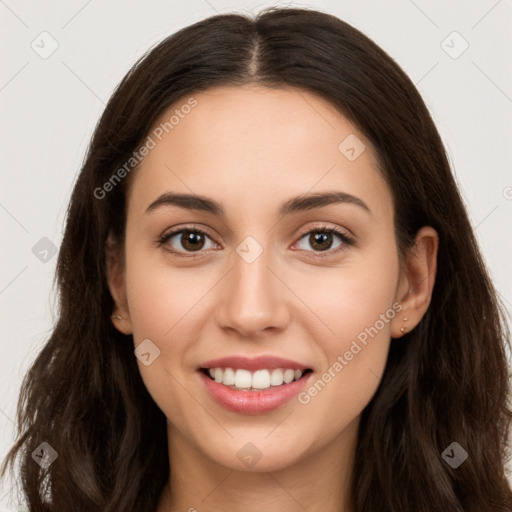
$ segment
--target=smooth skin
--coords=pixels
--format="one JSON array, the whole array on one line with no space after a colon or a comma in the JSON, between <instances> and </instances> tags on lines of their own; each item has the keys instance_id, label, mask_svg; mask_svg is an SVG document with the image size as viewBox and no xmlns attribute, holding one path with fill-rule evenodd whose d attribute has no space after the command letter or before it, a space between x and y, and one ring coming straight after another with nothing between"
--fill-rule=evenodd
<instances>
[{"instance_id":1,"label":"smooth skin","mask_svg":"<svg viewBox=\"0 0 512 512\"><path fill-rule=\"evenodd\" d=\"M109 244L108 283L116 305L114 324L122 333L133 334L135 347L149 337L161 353L148 367L138 361L140 372L150 394L167 417L171 478L161 497L158 512L188 511L307 512L351 512L354 506L349 492L360 416L377 389L385 366L391 338L398 338L417 325L428 308L435 279L438 237L434 229L426 226L418 232L415 245L401 265L394 233L392 195L379 170L370 142L327 101L311 93L292 89L271 89L250 84L242 87L218 87L193 95L198 104L147 155L134 176L129 190L125 246L120 250ZM208 394L195 369L207 360L230 355L275 355L307 364L314 372L309 381L311 386L348 349L359 334L374 323L395 304L403 307L325 387L305 405L295 398L276 410L258 415L235 413L222 408ZM340 191L359 198L368 208L345 202L279 216L279 206L296 195ZM166 204L147 210L161 195L168 192L204 195L223 205L225 217ZM158 240L171 229L197 227L208 234L192 247L180 233L161 244ZM355 134L367 148L352 162L337 148L349 134ZM250 264L235 249L250 235L264 251ZM249 442L258 448L262 458L250 469L236 455ZM347 244L335 234L315 245L314 233L325 233L325 228L336 228L351 236L354 244ZM188 100L188 96L171 107L154 126L168 119L175 109Z\"/></svg>"}]
</instances>

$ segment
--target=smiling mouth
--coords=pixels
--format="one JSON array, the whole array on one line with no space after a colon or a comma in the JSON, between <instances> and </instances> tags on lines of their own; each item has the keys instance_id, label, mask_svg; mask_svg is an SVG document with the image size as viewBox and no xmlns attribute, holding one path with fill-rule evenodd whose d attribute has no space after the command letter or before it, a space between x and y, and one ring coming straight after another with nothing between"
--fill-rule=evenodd
<instances>
[{"instance_id":1,"label":"smiling mouth","mask_svg":"<svg viewBox=\"0 0 512 512\"><path fill-rule=\"evenodd\" d=\"M312 371L311 369L297 370L282 368L257 370L253 372L243 369L223 368L201 368L198 369L210 379L231 389L239 391L261 392L267 390L279 388L307 377Z\"/></svg>"}]
</instances>

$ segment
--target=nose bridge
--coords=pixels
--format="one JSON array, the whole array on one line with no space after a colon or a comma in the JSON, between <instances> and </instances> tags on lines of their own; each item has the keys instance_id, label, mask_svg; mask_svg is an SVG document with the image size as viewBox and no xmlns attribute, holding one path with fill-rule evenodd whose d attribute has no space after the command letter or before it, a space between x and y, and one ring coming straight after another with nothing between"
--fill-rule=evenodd
<instances>
[{"instance_id":1,"label":"nose bridge","mask_svg":"<svg viewBox=\"0 0 512 512\"><path fill-rule=\"evenodd\" d=\"M232 270L226 277L228 281L223 289L222 303L219 320L224 327L231 327L246 334L272 327L282 327L286 319L285 302L283 286L276 277L271 269L275 262L271 248L267 245L268 237L261 243L252 236L248 236L236 247L236 251L233 253Z\"/></svg>"}]
</instances>

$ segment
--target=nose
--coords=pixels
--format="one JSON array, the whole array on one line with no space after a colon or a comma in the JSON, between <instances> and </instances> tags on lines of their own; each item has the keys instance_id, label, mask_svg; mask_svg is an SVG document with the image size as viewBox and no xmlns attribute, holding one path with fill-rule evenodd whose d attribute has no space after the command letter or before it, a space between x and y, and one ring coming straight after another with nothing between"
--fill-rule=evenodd
<instances>
[{"instance_id":1,"label":"nose","mask_svg":"<svg viewBox=\"0 0 512 512\"><path fill-rule=\"evenodd\" d=\"M285 279L279 275L275 261L270 256L270 251L266 250L254 261L248 262L237 253L233 253L233 265L231 270L224 279L224 285L221 289L220 300L221 304L217 311L217 322L221 328L234 330L244 337L256 337L266 331L275 331L282 330L289 321L289 312L288 301L293 294L288 289L284 283Z\"/></svg>"}]
</instances>

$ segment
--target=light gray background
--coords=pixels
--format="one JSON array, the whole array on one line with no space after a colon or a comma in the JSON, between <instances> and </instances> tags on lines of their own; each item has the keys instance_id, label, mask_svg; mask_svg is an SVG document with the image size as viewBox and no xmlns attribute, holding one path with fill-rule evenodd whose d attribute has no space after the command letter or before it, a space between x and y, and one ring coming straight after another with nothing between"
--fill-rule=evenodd
<instances>
[{"instance_id":1,"label":"light gray background","mask_svg":"<svg viewBox=\"0 0 512 512\"><path fill-rule=\"evenodd\" d=\"M215 0L173 1L114 1L84 0L35 2L0 0L0 20L3 54L0 83L0 103L2 111L1 154L0 224L3 243L0 258L0 307L2 311L0 373L0 458L4 456L13 439L16 401L22 376L49 334L55 317L55 296L51 289L56 256L32 249L44 236L59 247L68 199L94 127L113 89L135 62L150 47L178 29L211 15L232 11L254 13L269 5L304 6L327 11L356 26L384 48L403 68L418 87L432 113L445 145L492 276L509 312L512 308L512 236L512 148L512 70L510 52L512 45L512 0L452 1L366 1L262 2ZM0 490L0 511L14 511L12 485L6 480ZM470 47L457 58L452 58L465 44L453 31L457 31ZM50 50L53 38L59 46L47 59L39 55ZM39 35L45 30L50 36Z\"/></svg>"}]
</instances>

